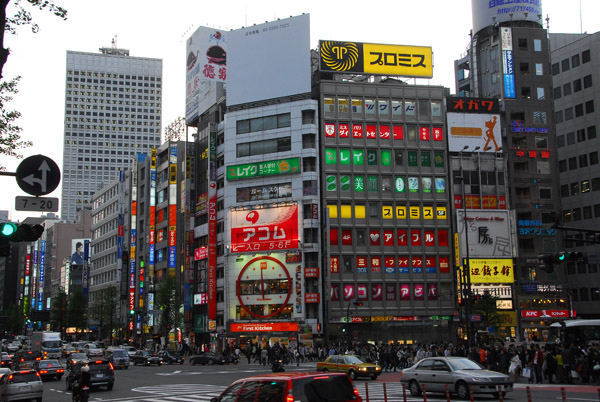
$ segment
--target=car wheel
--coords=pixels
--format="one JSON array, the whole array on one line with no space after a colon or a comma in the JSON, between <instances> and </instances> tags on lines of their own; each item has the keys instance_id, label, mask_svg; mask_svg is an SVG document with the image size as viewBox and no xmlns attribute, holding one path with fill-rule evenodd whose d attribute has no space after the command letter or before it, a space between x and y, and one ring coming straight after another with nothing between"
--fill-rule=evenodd
<instances>
[{"instance_id":1,"label":"car wheel","mask_svg":"<svg viewBox=\"0 0 600 402\"><path fill-rule=\"evenodd\" d=\"M421 395L421 389L417 381L414 380L409 383L409 389L412 396L417 397Z\"/></svg>"},{"instance_id":2,"label":"car wheel","mask_svg":"<svg viewBox=\"0 0 600 402\"><path fill-rule=\"evenodd\" d=\"M195 359L191 358L190 361L190 365L192 365L192 366L196 364L196 363Z\"/></svg>"},{"instance_id":3,"label":"car wheel","mask_svg":"<svg viewBox=\"0 0 600 402\"><path fill-rule=\"evenodd\" d=\"M492 394L494 398L499 399L500 395L499 392L495 392ZM506 394L506 393L504 390L502 393L503 398Z\"/></svg>"},{"instance_id":4,"label":"car wheel","mask_svg":"<svg viewBox=\"0 0 600 402\"><path fill-rule=\"evenodd\" d=\"M212 366L214 364L214 360L210 359L209 361L208 359L208 365Z\"/></svg>"},{"instance_id":5,"label":"car wheel","mask_svg":"<svg viewBox=\"0 0 600 402\"><path fill-rule=\"evenodd\" d=\"M109 391L113 389L114 385L114 383L111 383L107 385L107 390L109 390Z\"/></svg>"},{"instance_id":6,"label":"car wheel","mask_svg":"<svg viewBox=\"0 0 600 402\"><path fill-rule=\"evenodd\" d=\"M172 365L173 363L173 361L171 360L169 360L169 365Z\"/></svg>"},{"instance_id":7,"label":"car wheel","mask_svg":"<svg viewBox=\"0 0 600 402\"><path fill-rule=\"evenodd\" d=\"M464 382L459 382L456 386L456 392L459 398L465 400L469 399L470 395L469 389L467 384Z\"/></svg>"},{"instance_id":8,"label":"car wheel","mask_svg":"<svg viewBox=\"0 0 600 402\"><path fill-rule=\"evenodd\" d=\"M374 373L370 375L370 377L372 380L376 380L378 376L378 375Z\"/></svg>"},{"instance_id":9,"label":"car wheel","mask_svg":"<svg viewBox=\"0 0 600 402\"><path fill-rule=\"evenodd\" d=\"M350 370L348 373L348 374L350 378L350 379L354 381L356 378L356 372L354 370Z\"/></svg>"}]
</instances>

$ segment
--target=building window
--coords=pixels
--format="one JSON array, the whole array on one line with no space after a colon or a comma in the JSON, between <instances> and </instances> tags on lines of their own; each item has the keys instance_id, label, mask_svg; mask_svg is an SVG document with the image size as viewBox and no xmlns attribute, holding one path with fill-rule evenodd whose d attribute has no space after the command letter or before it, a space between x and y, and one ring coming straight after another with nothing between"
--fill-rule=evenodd
<instances>
[{"instance_id":1,"label":"building window","mask_svg":"<svg viewBox=\"0 0 600 402\"><path fill-rule=\"evenodd\" d=\"M518 38L518 45L519 49L526 50L527 50L528 46L528 42L527 38Z\"/></svg>"},{"instance_id":2,"label":"building window","mask_svg":"<svg viewBox=\"0 0 600 402\"><path fill-rule=\"evenodd\" d=\"M553 96L555 100L561 98L562 96L562 88L559 86L555 88L553 88Z\"/></svg>"},{"instance_id":3,"label":"building window","mask_svg":"<svg viewBox=\"0 0 600 402\"><path fill-rule=\"evenodd\" d=\"M563 85L563 92L564 96L567 96L571 94L572 93L572 89L571 84L570 82Z\"/></svg>"},{"instance_id":4,"label":"building window","mask_svg":"<svg viewBox=\"0 0 600 402\"><path fill-rule=\"evenodd\" d=\"M592 87L592 75L586 75L588 76L584 76L583 80L583 84L584 88L588 88Z\"/></svg>"},{"instance_id":5,"label":"building window","mask_svg":"<svg viewBox=\"0 0 600 402\"><path fill-rule=\"evenodd\" d=\"M538 124L545 125L547 124L547 119L546 112L538 111L534 111L533 114L533 118L534 124Z\"/></svg>"},{"instance_id":6,"label":"building window","mask_svg":"<svg viewBox=\"0 0 600 402\"><path fill-rule=\"evenodd\" d=\"M570 194L569 190L569 186L567 185L561 185L560 189L561 195L561 197L568 197Z\"/></svg>"},{"instance_id":7,"label":"building window","mask_svg":"<svg viewBox=\"0 0 600 402\"><path fill-rule=\"evenodd\" d=\"M536 149L547 149L548 147L548 141L547 137L535 137L535 141Z\"/></svg>"},{"instance_id":8,"label":"building window","mask_svg":"<svg viewBox=\"0 0 600 402\"><path fill-rule=\"evenodd\" d=\"M579 290L580 296L580 300L583 301L589 301L589 293L587 288L580 288Z\"/></svg>"},{"instance_id":9,"label":"building window","mask_svg":"<svg viewBox=\"0 0 600 402\"><path fill-rule=\"evenodd\" d=\"M567 170L567 161L565 160L560 160L559 163L559 172L566 172Z\"/></svg>"},{"instance_id":10,"label":"building window","mask_svg":"<svg viewBox=\"0 0 600 402\"><path fill-rule=\"evenodd\" d=\"M595 151L589 154L589 161L590 165L594 165L598 164L599 160L598 156L598 152L596 151Z\"/></svg>"},{"instance_id":11,"label":"building window","mask_svg":"<svg viewBox=\"0 0 600 402\"><path fill-rule=\"evenodd\" d=\"M570 63L568 58L563 60L562 59L561 65L563 73L564 72L569 70L570 68Z\"/></svg>"},{"instance_id":12,"label":"building window","mask_svg":"<svg viewBox=\"0 0 600 402\"><path fill-rule=\"evenodd\" d=\"M552 198L551 193L551 189L549 188L540 188L540 193L539 191L540 197L540 199L550 199Z\"/></svg>"},{"instance_id":13,"label":"building window","mask_svg":"<svg viewBox=\"0 0 600 402\"><path fill-rule=\"evenodd\" d=\"M563 112L562 110L555 112L555 121L558 125L558 123L562 123L564 121Z\"/></svg>"},{"instance_id":14,"label":"building window","mask_svg":"<svg viewBox=\"0 0 600 402\"><path fill-rule=\"evenodd\" d=\"M542 88L538 87L537 90L537 99L540 100L544 100L545 98L545 92L543 86Z\"/></svg>"},{"instance_id":15,"label":"building window","mask_svg":"<svg viewBox=\"0 0 600 402\"><path fill-rule=\"evenodd\" d=\"M584 219L592 219L592 210L591 206L587 206L583 208L583 215Z\"/></svg>"},{"instance_id":16,"label":"building window","mask_svg":"<svg viewBox=\"0 0 600 402\"><path fill-rule=\"evenodd\" d=\"M533 40L534 46L534 51L539 52L543 51L542 50L542 41L539 39L535 39Z\"/></svg>"},{"instance_id":17,"label":"building window","mask_svg":"<svg viewBox=\"0 0 600 402\"><path fill-rule=\"evenodd\" d=\"M575 115L576 117L580 117L584 115L584 113L583 104L577 104L575 107Z\"/></svg>"},{"instance_id":18,"label":"building window","mask_svg":"<svg viewBox=\"0 0 600 402\"><path fill-rule=\"evenodd\" d=\"M596 128L595 126L591 126L587 128L587 136L588 140L590 140L596 138Z\"/></svg>"},{"instance_id":19,"label":"building window","mask_svg":"<svg viewBox=\"0 0 600 402\"><path fill-rule=\"evenodd\" d=\"M575 143L575 133L573 132L569 132L571 133L567 133L567 144L570 145L576 144Z\"/></svg>"},{"instance_id":20,"label":"building window","mask_svg":"<svg viewBox=\"0 0 600 402\"><path fill-rule=\"evenodd\" d=\"M583 180L581 183L581 193L586 193L590 191L590 184L589 180Z\"/></svg>"},{"instance_id":21,"label":"building window","mask_svg":"<svg viewBox=\"0 0 600 402\"><path fill-rule=\"evenodd\" d=\"M582 52L582 63L586 63L591 61L591 59L590 50L586 50Z\"/></svg>"},{"instance_id":22,"label":"building window","mask_svg":"<svg viewBox=\"0 0 600 402\"><path fill-rule=\"evenodd\" d=\"M578 79L573 81L573 90L574 92L578 92L582 90L582 86L581 79Z\"/></svg>"},{"instance_id":23,"label":"building window","mask_svg":"<svg viewBox=\"0 0 600 402\"><path fill-rule=\"evenodd\" d=\"M560 72L560 66L558 62L553 64L552 65L551 69L552 71L552 75L558 75Z\"/></svg>"},{"instance_id":24,"label":"building window","mask_svg":"<svg viewBox=\"0 0 600 402\"><path fill-rule=\"evenodd\" d=\"M543 74L543 64L541 63L536 63L536 75L538 76L542 76Z\"/></svg>"},{"instance_id":25,"label":"building window","mask_svg":"<svg viewBox=\"0 0 600 402\"><path fill-rule=\"evenodd\" d=\"M530 99L531 97L531 91L529 87L521 87L521 98L526 99Z\"/></svg>"},{"instance_id":26,"label":"building window","mask_svg":"<svg viewBox=\"0 0 600 402\"><path fill-rule=\"evenodd\" d=\"M571 64L573 68L578 67L580 63L579 54L577 54L571 57Z\"/></svg>"},{"instance_id":27,"label":"building window","mask_svg":"<svg viewBox=\"0 0 600 402\"><path fill-rule=\"evenodd\" d=\"M573 119L573 108L571 107L565 109L565 121L568 121Z\"/></svg>"},{"instance_id":28,"label":"building window","mask_svg":"<svg viewBox=\"0 0 600 402\"><path fill-rule=\"evenodd\" d=\"M580 129L578 130L577 131L577 140L578 142L582 142L585 141L585 129Z\"/></svg>"},{"instance_id":29,"label":"building window","mask_svg":"<svg viewBox=\"0 0 600 402\"><path fill-rule=\"evenodd\" d=\"M519 65L519 67L521 74L526 76L529 75L529 64L526 62L521 62Z\"/></svg>"},{"instance_id":30,"label":"building window","mask_svg":"<svg viewBox=\"0 0 600 402\"><path fill-rule=\"evenodd\" d=\"M586 114L594 113L594 104L593 100L592 100L585 102L585 106Z\"/></svg>"},{"instance_id":31,"label":"building window","mask_svg":"<svg viewBox=\"0 0 600 402\"><path fill-rule=\"evenodd\" d=\"M587 167L588 163L587 156L587 154L584 154L579 156L579 166L580 168Z\"/></svg>"},{"instance_id":32,"label":"building window","mask_svg":"<svg viewBox=\"0 0 600 402\"><path fill-rule=\"evenodd\" d=\"M565 146L565 137L564 135L561 135L557 136L557 144L558 148L561 148Z\"/></svg>"},{"instance_id":33,"label":"building window","mask_svg":"<svg viewBox=\"0 0 600 402\"><path fill-rule=\"evenodd\" d=\"M577 168L577 161L575 157L570 157L568 161L569 161L569 170L576 170Z\"/></svg>"}]
</instances>

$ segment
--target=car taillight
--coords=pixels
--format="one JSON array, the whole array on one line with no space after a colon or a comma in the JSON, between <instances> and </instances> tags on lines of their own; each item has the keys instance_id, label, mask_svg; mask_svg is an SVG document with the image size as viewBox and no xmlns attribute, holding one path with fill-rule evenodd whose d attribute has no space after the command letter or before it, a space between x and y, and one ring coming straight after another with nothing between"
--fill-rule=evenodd
<instances>
[{"instance_id":1,"label":"car taillight","mask_svg":"<svg viewBox=\"0 0 600 402\"><path fill-rule=\"evenodd\" d=\"M291 393L291 392L287 394L286 398L286 402L294 402L294 398L292 394Z\"/></svg>"},{"instance_id":2,"label":"car taillight","mask_svg":"<svg viewBox=\"0 0 600 402\"><path fill-rule=\"evenodd\" d=\"M42 374L46 374L49 372L46 370L42 370L38 373Z\"/></svg>"},{"instance_id":3,"label":"car taillight","mask_svg":"<svg viewBox=\"0 0 600 402\"><path fill-rule=\"evenodd\" d=\"M64 372L64 370L63 369L59 369L55 372L60 373Z\"/></svg>"},{"instance_id":4,"label":"car taillight","mask_svg":"<svg viewBox=\"0 0 600 402\"><path fill-rule=\"evenodd\" d=\"M359 392L357 388L353 385L353 390L356 397L359 397Z\"/></svg>"},{"instance_id":5,"label":"car taillight","mask_svg":"<svg viewBox=\"0 0 600 402\"><path fill-rule=\"evenodd\" d=\"M114 368L113 364L109 362L109 366L111 370L114 370Z\"/></svg>"}]
</instances>

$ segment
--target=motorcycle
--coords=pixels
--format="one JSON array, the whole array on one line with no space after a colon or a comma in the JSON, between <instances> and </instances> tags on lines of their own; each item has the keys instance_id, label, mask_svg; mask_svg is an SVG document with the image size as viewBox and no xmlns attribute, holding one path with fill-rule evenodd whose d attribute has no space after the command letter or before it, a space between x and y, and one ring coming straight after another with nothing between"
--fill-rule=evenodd
<instances>
[{"instance_id":1,"label":"motorcycle","mask_svg":"<svg viewBox=\"0 0 600 402\"><path fill-rule=\"evenodd\" d=\"M88 402L90 389L89 386L85 386L81 389L80 390L78 385L76 388L74 387L72 398L72 402Z\"/></svg>"},{"instance_id":2,"label":"motorcycle","mask_svg":"<svg viewBox=\"0 0 600 402\"><path fill-rule=\"evenodd\" d=\"M285 370L282 359L278 359L274 360L271 368L273 373L280 372L284 372Z\"/></svg>"}]
</instances>

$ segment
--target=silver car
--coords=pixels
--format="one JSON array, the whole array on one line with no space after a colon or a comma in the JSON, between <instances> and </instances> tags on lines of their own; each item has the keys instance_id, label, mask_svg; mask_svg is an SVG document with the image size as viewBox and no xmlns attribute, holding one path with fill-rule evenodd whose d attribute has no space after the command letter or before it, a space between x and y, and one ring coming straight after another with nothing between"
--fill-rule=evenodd
<instances>
[{"instance_id":1,"label":"silver car","mask_svg":"<svg viewBox=\"0 0 600 402\"><path fill-rule=\"evenodd\" d=\"M428 392L446 392L446 386L450 393L456 393L460 399L470 399L470 387L473 394L492 394L495 398L499 397L499 385L503 394L513 390L513 382L509 376L495 371L487 370L477 363L464 357L432 357L423 359L409 368L402 370L401 381L410 391L412 396L420 396L424 390Z\"/></svg>"},{"instance_id":2,"label":"silver car","mask_svg":"<svg viewBox=\"0 0 600 402\"><path fill-rule=\"evenodd\" d=\"M42 402L43 390L43 385L39 374L34 370L23 370L11 371L7 369L0 369L9 371L3 373L0 380L0 393L3 401L11 401L27 399L28 400L34 399L38 402Z\"/></svg>"}]
</instances>

